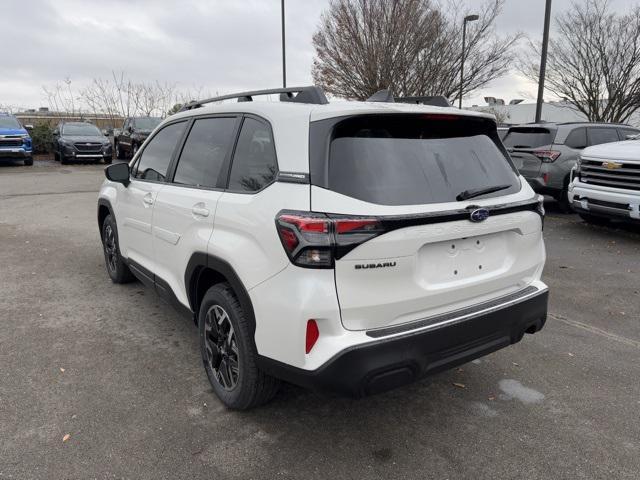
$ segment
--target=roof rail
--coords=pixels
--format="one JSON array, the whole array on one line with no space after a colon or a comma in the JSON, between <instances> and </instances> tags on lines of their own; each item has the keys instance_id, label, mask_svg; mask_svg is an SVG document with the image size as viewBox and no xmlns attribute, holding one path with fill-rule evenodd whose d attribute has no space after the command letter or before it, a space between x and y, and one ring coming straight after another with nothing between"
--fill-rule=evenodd
<instances>
[{"instance_id":1,"label":"roof rail","mask_svg":"<svg viewBox=\"0 0 640 480\"><path fill-rule=\"evenodd\" d=\"M258 96L274 94L280 94L280 101L315 104L321 105L329 103L322 89L316 86L305 86L303 87L292 87L271 89L250 91L220 96L207 99L189 102L182 107L179 111L185 111L200 107L205 104L232 99L236 99L240 102L244 102L253 101L253 96Z\"/></svg>"}]
</instances>

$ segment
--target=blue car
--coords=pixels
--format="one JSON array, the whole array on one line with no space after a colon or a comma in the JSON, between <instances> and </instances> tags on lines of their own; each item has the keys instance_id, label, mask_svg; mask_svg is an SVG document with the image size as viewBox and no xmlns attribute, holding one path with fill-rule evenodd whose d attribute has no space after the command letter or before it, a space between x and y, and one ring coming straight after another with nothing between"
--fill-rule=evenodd
<instances>
[{"instance_id":1,"label":"blue car","mask_svg":"<svg viewBox=\"0 0 640 480\"><path fill-rule=\"evenodd\" d=\"M14 116L7 113L0 112L0 159L10 158L11 159L22 159L25 165L33 165L33 156L32 139L27 131Z\"/></svg>"}]
</instances>

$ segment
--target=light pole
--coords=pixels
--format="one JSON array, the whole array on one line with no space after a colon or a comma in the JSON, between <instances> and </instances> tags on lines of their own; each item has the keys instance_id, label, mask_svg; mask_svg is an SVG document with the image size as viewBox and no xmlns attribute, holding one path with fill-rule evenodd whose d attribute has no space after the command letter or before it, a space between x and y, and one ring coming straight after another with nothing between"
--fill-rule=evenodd
<instances>
[{"instance_id":1,"label":"light pole","mask_svg":"<svg viewBox=\"0 0 640 480\"><path fill-rule=\"evenodd\" d=\"M286 88L286 66L285 43L285 0L281 0L281 17L282 39L282 68L283 84L283 88Z\"/></svg>"},{"instance_id":2,"label":"light pole","mask_svg":"<svg viewBox=\"0 0 640 480\"><path fill-rule=\"evenodd\" d=\"M542 47L540 67L538 91L536 110L535 121L537 123L541 122L544 87L546 71L546 65L548 45L549 35L549 30L551 7L551 0L546 0L544 26Z\"/></svg>"},{"instance_id":3,"label":"light pole","mask_svg":"<svg viewBox=\"0 0 640 480\"><path fill-rule=\"evenodd\" d=\"M464 17L463 26L462 49L461 61L460 78L459 108L462 109L463 84L464 74L465 48L466 48L466 26L467 22L475 21L479 19L479 15L474 14Z\"/></svg>"}]
</instances>

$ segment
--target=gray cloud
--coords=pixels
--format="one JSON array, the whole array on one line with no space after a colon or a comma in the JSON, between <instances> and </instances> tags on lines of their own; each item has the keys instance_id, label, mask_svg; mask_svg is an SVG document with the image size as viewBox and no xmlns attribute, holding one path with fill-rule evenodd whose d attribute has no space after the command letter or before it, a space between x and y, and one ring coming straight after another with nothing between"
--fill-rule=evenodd
<instances>
[{"instance_id":1,"label":"gray cloud","mask_svg":"<svg viewBox=\"0 0 640 480\"><path fill-rule=\"evenodd\" d=\"M34 107L44 104L42 85L51 85L68 77L79 88L95 77L110 77L112 71L123 71L135 81L152 80L173 83L184 89L200 87L209 92L226 92L241 89L277 86L281 83L280 36L280 0L187 0L178 2L155 0L118 0L105 2L82 0L30 0L27 16L23 2L4 2L0 19L0 35L16 54L4 55L0 85L0 103ZM288 84L309 84L313 55L311 39L328 0L287 0ZM498 30L507 33L521 31L536 39L541 36L545 0L508 0L497 24ZM491 84L468 102L478 103L484 95L500 96L509 99L524 91L535 94L535 86L514 74ZM554 0L554 13L568 8L571 0ZM630 8L629 0L613 0L613 7ZM467 0L469 9L477 8L484 0Z\"/></svg>"}]
</instances>

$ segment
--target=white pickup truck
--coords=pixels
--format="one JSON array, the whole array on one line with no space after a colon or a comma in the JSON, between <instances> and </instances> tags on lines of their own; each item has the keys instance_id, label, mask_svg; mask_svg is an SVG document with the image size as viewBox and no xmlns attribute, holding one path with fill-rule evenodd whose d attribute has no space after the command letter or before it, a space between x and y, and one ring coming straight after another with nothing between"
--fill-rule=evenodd
<instances>
[{"instance_id":1,"label":"white pickup truck","mask_svg":"<svg viewBox=\"0 0 640 480\"><path fill-rule=\"evenodd\" d=\"M640 140L631 140L604 144L586 148L582 152L578 162L572 173L572 179L568 193L569 201L575 211L586 221L592 223L605 223L612 219L623 220L633 222L640 222Z\"/></svg>"}]
</instances>

